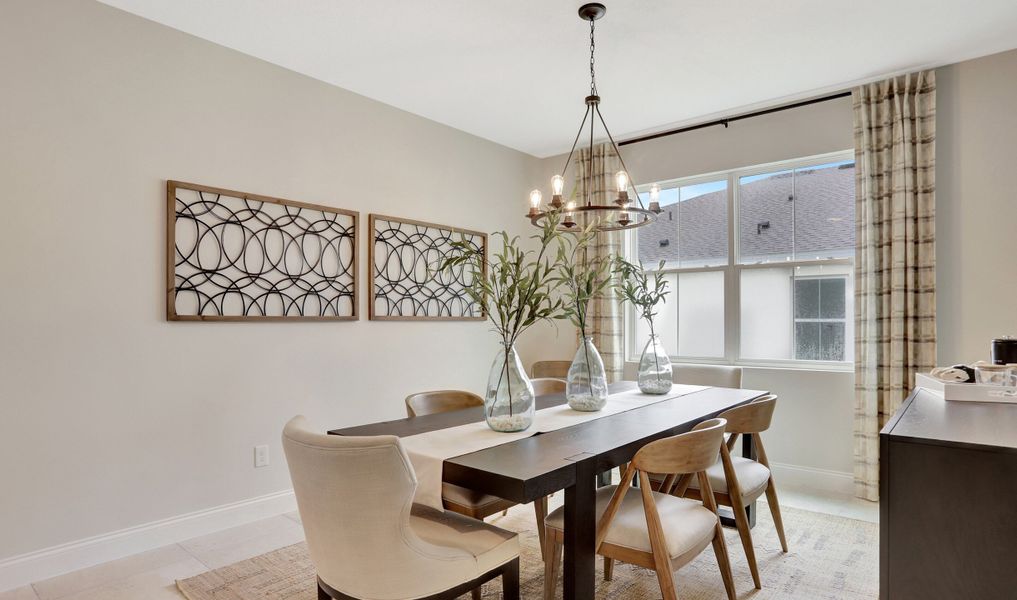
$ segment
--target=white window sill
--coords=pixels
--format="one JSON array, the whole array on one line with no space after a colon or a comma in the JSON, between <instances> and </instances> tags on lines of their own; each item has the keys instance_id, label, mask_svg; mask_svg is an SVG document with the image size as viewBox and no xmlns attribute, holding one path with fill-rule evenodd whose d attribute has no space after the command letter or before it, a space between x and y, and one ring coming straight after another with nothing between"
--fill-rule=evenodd
<instances>
[{"instance_id":1,"label":"white window sill","mask_svg":"<svg viewBox=\"0 0 1017 600\"><path fill-rule=\"evenodd\" d=\"M671 357L672 365L689 364L719 366L737 366L752 369L783 370L840 373L853 373L855 369L855 363L814 361L798 361L790 360L786 361L742 360L731 362L720 359L692 359ZM634 369L638 369L639 357L627 359L627 363L631 364Z\"/></svg>"}]
</instances>

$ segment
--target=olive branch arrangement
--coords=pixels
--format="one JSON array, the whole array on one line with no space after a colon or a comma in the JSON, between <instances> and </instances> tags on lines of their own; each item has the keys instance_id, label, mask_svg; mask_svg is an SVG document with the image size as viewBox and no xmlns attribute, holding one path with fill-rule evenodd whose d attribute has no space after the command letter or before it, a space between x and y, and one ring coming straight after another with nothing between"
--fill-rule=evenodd
<instances>
[{"instance_id":1,"label":"olive branch arrangement","mask_svg":"<svg viewBox=\"0 0 1017 600\"><path fill-rule=\"evenodd\" d=\"M470 277L465 291L472 301L484 308L493 329L501 338L506 358L500 378L508 377L509 366L508 355L521 333L536 323L566 318L567 314L565 302L561 296L553 293L559 282L558 271L561 258L567 255L569 244L558 228L561 218L560 213L553 212L544 220L540 232L530 237L538 243L538 250L522 250L520 236L509 237L503 230L491 236L501 240L501 248L488 263L483 251L464 241L451 241L452 255L440 264L439 271L465 269ZM511 377L507 382L511 398Z\"/></svg>"},{"instance_id":2,"label":"olive branch arrangement","mask_svg":"<svg viewBox=\"0 0 1017 600\"><path fill-rule=\"evenodd\" d=\"M562 285L565 304L564 315L579 331L581 339L580 343L584 350L587 368L590 369L590 356L585 342L590 301L610 290L619 288L617 275L621 273L622 262L620 258L609 256L589 256L589 247L596 239L595 223L591 223L588 227L577 234L573 245L559 247L557 282Z\"/></svg>"},{"instance_id":3,"label":"olive branch arrangement","mask_svg":"<svg viewBox=\"0 0 1017 600\"><path fill-rule=\"evenodd\" d=\"M649 327L651 338L655 335L653 318L657 315L656 308L660 302L664 300L669 292L666 277L662 271L666 261L661 260L656 270L652 275L652 286L650 276L641 263L637 265L618 258L623 282L618 288L623 300L635 306L640 317L646 321ZM660 366L655 355L655 365L658 371L658 379Z\"/></svg>"}]
</instances>

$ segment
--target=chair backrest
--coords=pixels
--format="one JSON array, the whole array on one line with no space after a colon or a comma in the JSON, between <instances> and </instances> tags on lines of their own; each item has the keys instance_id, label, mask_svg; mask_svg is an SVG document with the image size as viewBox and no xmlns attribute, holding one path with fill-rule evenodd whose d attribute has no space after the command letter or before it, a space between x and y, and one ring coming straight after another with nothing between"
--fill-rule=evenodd
<instances>
[{"instance_id":1,"label":"chair backrest","mask_svg":"<svg viewBox=\"0 0 1017 600\"><path fill-rule=\"evenodd\" d=\"M650 473L668 474L684 474L704 471L715 463L723 441L726 422L723 418L715 418L699 424L690 432L652 442L638 450L632 460L636 469Z\"/></svg>"},{"instance_id":2,"label":"chair backrest","mask_svg":"<svg viewBox=\"0 0 1017 600\"><path fill-rule=\"evenodd\" d=\"M567 378L569 369L571 365L571 361L538 361L533 364L531 376L534 378L556 378L563 379Z\"/></svg>"},{"instance_id":3,"label":"chair backrest","mask_svg":"<svg viewBox=\"0 0 1017 600\"><path fill-rule=\"evenodd\" d=\"M536 378L531 380L533 387L535 396L554 394L562 394L566 392L567 383L565 380L556 378Z\"/></svg>"},{"instance_id":4,"label":"chair backrest","mask_svg":"<svg viewBox=\"0 0 1017 600\"><path fill-rule=\"evenodd\" d=\"M718 454L722 452L726 422L723 418L715 418L699 424L689 432L649 443L637 452L622 476L621 481L631 481L633 476L638 474L644 511L654 555L667 556L666 549L662 546L663 534L648 473L653 472L667 475L661 489L667 491L674 483L676 477L681 476L686 487L692 475L698 476L701 487L704 491L702 497L703 505L716 514L717 509L706 470L717 461ZM599 550L630 486L622 485L617 487L597 526L595 546Z\"/></svg>"},{"instance_id":5,"label":"chair backrest","mask_svg":"<svg viewBox=\"0 0 1017 600\"><path fill-rule=\"evenodd\" d=\"M744 405L730 409L719 416L727 420L726 429L728 433L739 434L752 434L766 431L770 427L778 396L772 394L764 396Z\"/></svg>"},{"instance_id":6,"label":"chair backrest","mask_svg":"<svg viewBox=\"0 0 1017 600\"><path fill-rule=\"evenodd\" d=\"M463 550L431 544L420 539L409 525L412 503L417 483L411 463L396 436L347 437L320 434L311 430L306 419L299 415L285 425L282 441L311 559L321 579L331 587L350 596L362 598L417 597L421 595L418 581L453 581L471 568L475 558Z\"/></svg>"},{"instance_id":7,"label":"chair backrest","mask_svg":"<svg viewBox=\"0 0 1017 600\"><path fill-rule=\"evenodd\" d=\"M676 383L717 387L736 388L742 388L742 368L735 366L713 365L678 364L673 366L673 381Z\"/></svg>"},{"instance_id":8,"label":"chair backrest","mask_svg":"<svg viewBox=\"0 0 1017 600\"><path fill-rule=\"evenodd\" d=\"M481 397L470 392L458 390L439 390L412 394L405 399L407 415L413 417L452 411L478 406L483 406L484 401Z\"/></svg>"}]
</instances>

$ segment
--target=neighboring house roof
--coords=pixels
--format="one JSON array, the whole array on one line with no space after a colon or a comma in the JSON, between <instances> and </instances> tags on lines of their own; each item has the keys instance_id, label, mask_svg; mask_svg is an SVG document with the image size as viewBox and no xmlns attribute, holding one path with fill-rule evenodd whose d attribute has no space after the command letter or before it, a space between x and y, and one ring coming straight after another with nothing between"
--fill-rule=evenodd
<instances>
[{"instance_id":1,"label":"neighboring house roof","mask_svg":"<svg viewBox=\"0 0 1017 600\"><path fill-rule=\"evenodd\" d=\"M854 173L853 164L838 168L800 169L794 178L790 171L747 183L740 187L740 211L738 227L742 256L746 259L781 258L791 255L793 246L800 258L827 257L831 251L853 250L855 245L854 222ZM675 261L680 257L685 264L708 261L713 265L725 261L727 250L727 190L720 190L666 206L656 221L638 230L639 259L648 267L655 266L660 260Z\"/></svg>"}]
</instances>

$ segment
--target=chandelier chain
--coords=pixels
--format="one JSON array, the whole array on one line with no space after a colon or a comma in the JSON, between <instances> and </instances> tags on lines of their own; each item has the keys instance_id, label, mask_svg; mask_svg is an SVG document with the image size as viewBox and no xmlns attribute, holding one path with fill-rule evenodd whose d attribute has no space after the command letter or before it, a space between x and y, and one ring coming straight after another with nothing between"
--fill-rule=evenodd
<instances>
[{"instance_id":1,"label":"chandelier chain","mask_svg":"<svg viewBox=\"0 0 1017 600\"><path fill-rule=\"evenodd\" d=\"M590 70L591 84L590 91L591 95L597 95L597 91L595 77L595 20L590 20Z\"/></svg>"}]
</instances>

